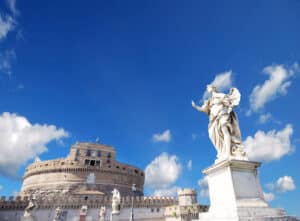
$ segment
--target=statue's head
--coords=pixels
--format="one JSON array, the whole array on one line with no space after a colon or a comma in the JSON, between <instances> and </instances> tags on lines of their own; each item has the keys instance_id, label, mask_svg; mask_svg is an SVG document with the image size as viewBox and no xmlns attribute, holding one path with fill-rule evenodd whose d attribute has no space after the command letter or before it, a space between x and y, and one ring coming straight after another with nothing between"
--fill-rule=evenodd
<instances>
[{"instance_id":1,"label":"statue's head","mask_svg":"<svg viewBox=\"0 0 300 221\"><path fill-rule=\"evenodd\" d=\"M216 92L217 90L215 86L210 84L208 85L207 86L207 92L212 93L212 92Z\"/></svg>"}]
</instances>

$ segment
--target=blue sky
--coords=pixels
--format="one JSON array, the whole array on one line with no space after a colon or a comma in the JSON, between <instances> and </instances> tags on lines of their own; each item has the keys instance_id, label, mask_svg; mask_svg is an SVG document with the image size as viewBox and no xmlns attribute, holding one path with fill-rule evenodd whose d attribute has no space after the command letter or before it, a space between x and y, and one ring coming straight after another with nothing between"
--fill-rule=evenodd
<instances>
[{"instance_id":1,"label":"blue sky","mask_svg":"<svg viewBox=\"0 0 300 221\"><path fill-rule=\"evenodd\" d=\"M79 0L70 1L21 1L8 0L0 2L0 123L0 146L2 153L0 159L0 195L9 195L20 190L23 169L37 157L43 160L67 156L71 145L77 141L94 141L98 136L103 143L113 145L117 151L118 160L146 168L171 170L173 175L165 177L155 173L148 177L145 194L171 193L177 187L192 187L198 189L200 203L208 203L202 178L201 170L213 163L216 154L207 134L207 117L191 108L191 100L201 101L206 85L214 81L226 90L231 86L238 87L242 95L241 103L237 109L242 135L254 159L264 161L260 171L261 184L273 207L284 207L289 214L300 216L299 199L300 195L299 152L300 139L299 135L300 105L297 100L300 93L299 61L300 57L300 1L223 1L91 1L87 3ZM35 143L27 137L36 137Z\"/></svg>"}]
</instances>

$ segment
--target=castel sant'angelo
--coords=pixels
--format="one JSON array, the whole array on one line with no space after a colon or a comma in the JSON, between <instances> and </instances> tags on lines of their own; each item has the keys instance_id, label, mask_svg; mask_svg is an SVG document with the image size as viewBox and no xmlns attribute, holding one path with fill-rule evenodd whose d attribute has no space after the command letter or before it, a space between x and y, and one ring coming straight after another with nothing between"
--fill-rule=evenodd
<instances>
[{"instance_id":1,"label":"castel sant'angelo","mask_svg":"<svg viewBox=\"0 0 300 221\"><path fill-rule=\"evenodd\" d=\"M129 220L134 206L134 212L135 220L189 220L196 218L200 212L207 211L208 207L197 203L197 194L195 190L189 189L180 189L178 192L178 198L168 197L144 196L144 185L145 175L143 170L134 166L125 163L121 163L116 160L116 150L111 146L98 143L88 143L78 142L71 147L69 155L64 158L35 162L28 166L23 177L23 182L21 190L18 197L0 198L0 221L70 221ZM118 192L119 199L114 196L114 192Z\"/></svg>"},{"instance_id":2,"label":"castel sant'angelo","mask_svg":"<svg viewBox=\"0 0 300 221\"><path fill-rule=\"evenodd\" d=\"M112 189L117 188L121 195L124 196L131 195L131 188L132 184L136 184L136 195L139 196L143 195L144 177L144 172L140 169L136 167L116 161L115 157L116 153L113 147L101 144L83 143L77 143L71 147L70 155L67 158L36 162L27 167L24 177L21 195L28 196L35 194L48 194L56 191L59 193L68 193L74 196L88 195L90 193L98 195L111 195Z\"/></svg>"}]
</instances>

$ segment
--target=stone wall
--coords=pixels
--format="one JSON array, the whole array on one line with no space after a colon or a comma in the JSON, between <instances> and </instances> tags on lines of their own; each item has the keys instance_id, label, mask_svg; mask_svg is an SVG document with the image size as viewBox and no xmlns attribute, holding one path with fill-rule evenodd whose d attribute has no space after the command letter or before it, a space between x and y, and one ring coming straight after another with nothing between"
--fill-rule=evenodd
<instances>
[{"instance_id":1,"label":"stone wall","mask_svg":"<svg viewBox=\"0 0 300 221\"><path fill-rule=\"evenodd\" d=\"M38 216L38 221L53 221L53 217L55 213L55 209L59 206L67 215L66 221L78 220L80 209L83 205L87 205L88 209L87 217L90 217L90 220L94 221L98 220L98 216L101 206L107 206L107 215L106 220L109 220L110 209L111 205L111 197L101 197L103 198L78 199L80 200L72 201L65 200L54 202L48 201L46 200L37 202L38 207L34 213L37 218ZM178 204L177 199L169 197L150 197L136 196L134 199L134 207L135 217L137 221L149 220L158 221L165 220L164 213L166 207L171 205ZM29 202L27 197L18 197L15 199L12 197L8 198L2 197L0 201L0 221L20 221L25 209ZM125 220L129 220L131 203L132 197L123 197L121 200L121 206L120 221Z\"/></svg>"}]
</instances>

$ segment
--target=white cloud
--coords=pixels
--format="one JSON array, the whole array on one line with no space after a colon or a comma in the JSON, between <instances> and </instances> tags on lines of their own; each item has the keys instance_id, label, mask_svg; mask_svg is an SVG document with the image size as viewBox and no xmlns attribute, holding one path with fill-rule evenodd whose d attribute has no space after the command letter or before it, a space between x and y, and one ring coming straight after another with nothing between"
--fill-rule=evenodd
<instances>
[{"instance_id":1,"label":"white cloud","mask_svg":"<svg viewBox=\"0 0 300 221\"><path fill-rule=\"evenodd\" d=\"M178 178L180 174L181 170L181 165L176 155L169 156L168 154L164 152L158 156L148 165L147 166L145 170L145 185L151 188L156 189L163 189L168 187L175 182Z\"/></svg>"},{"instance_id":2,"label":"white cloud","mask_svg":"<svg viewBox=\"0 0 300 221\"><path fill-rule=\"evenodd\" d=\"M187 166L188 170L192 170L192 160L189 160L187 164Z\"/></svg>"},{"instance_id":3,"label":"white cloud","mask_svg":"<svg viewBox=\"0 0 300 221\"><path fill-rule=\"evenodd\" d=\"M4 190L3 189L3 186L1 184L0 186L0 191Z\"/></svg>"},{"instance_id":4,"label":"white cloud","mask_svg":"<svg viewBox=\"0 0 300 221\"><path fill-rule=\"evenodd\" d=\"M206 189L201 189L200 192L200 196L204 198L209 198L209 192L208 188L204 188Z\"/></svg>"},{"instance_id":5,"label":"white cloud","mask_svg":"<svg viewBox=\"0 0 300 221\"><path fill-rule=\"evenodd\" d=\"M244 142L245 149L248 155L249 159L257 161L263 161L268 162L273 160L277 160L289 153L293 152L293 147L291 143L291 137L293 133L293 128L291 124L287 124L285 128L279 131L273 130L269 131L266 133L260 130L255 133L254 137L248 136Z\"/></svg>"},{"instance_id":6,"label":"white cloud","mask_svg":"<svg viewBox=\"0 0 300 221\"><path fill-rule=\"evenodd\" d=\"M218 74L217 74L215 78L210 84L215 86L218 90L219 91L223 91L231 87L232 87L232 72L230 69L229 71ZM206 99L209 95L207 91L206 90L203 96L203 99Z\"/></svg>"},{"instance_id":7,"label":"white cloud","mask_svg":"<svg viewBox=\"0 0 300 221\"><path fill-rule=\"evenodd\" d=\"M270 192L271 193L267 193L263 192L264 198L267 202L270 202L274 200L275 199L275 195L274 194Z\"/></svg>"},{"instance_id":8,"label":"white cloud","mask_svg":"<svg viewBox=\"0 0 300 221\"><path fill-rule=\"evenodd\" d=\"M274 65L268 66L263 69L263 73L269 75L269 79L265 81L262 85L256 85L253 90L250 96L250 106L252 111L257 111L263 108L266 103L274 99L280 95L284 95L287 94L287 90L288 88L291 84L291 78L295 73L299 71L299 66L296 62L295 64L288 68L282 65Z\"/></svg>"},{"instance_id":9,"label":"white cloud","mask_svg":"<svg viewBox=\"0 0 300 221\"><path fill-rule=\"evenodd\" d=\"M259 123L263 124L272 119L272 114L270 113L264 113L266 114L261 114L259 118Z\"/></svg>"},{"instance_id":10,"label":"white cloud","mask_svg":"<svg viewBox=\"0 0 300 221\"><path fill-rule=\"evenodd\" d=\"M159 197L164 196L175 197L177 194L177 192L179 188L180 187L174 186L173 187L160 189L156 189L153 194L155 196L161 196Z\"/></svg>"},{"instance_id":11,"label":"white cloud","mask_svg":"<svg viewBox=\"0 0 300 221\"><path fill-rule=\"evenodd\" d=\"M16 56L14 50L7 50L2 53L0 53L0 72L1 72L8 75L9 76L11 76L12 61L15 60Z\"/></svg>"},{"instance_id":12,"label":"white cloud","mask_svg":"<svg viewBox=\"0 0 300 221\"><path fill-rule=\"evenodd\" d=\"M294 190L296 187L294 183L294 181L292 177L290 176L282 176L284 177L280 177L277 181L275 185L276 186L276 190L280 192L285 192Z\"/></svg>"},{"instance_id":13,"label":"white cloud","mask_svg":"<svg viewBox=\"0 0 300 221\"><path fill-rule=\"evenodd\" d=\"M199 185L201 189L200 192L200 196L204 198L208 198L209 196L208 184L208 180L207 177L205 177L199 180L198 181L198 185Z\"/></svg>"},{"instance_id":14,"label":"white cloud","mask_svg":"<svg viewBox=\"0 0 300 221\"><path fill-rule=\"evenodd\" d=\"M16 7L16 0L6 0L8 6L10 10L14 15L18 15L19 12L18 11Z\"/></svg>"},{"instance_id":15,"label":"white cloud","mask_svg":"<svg viewBox=\"0 0 300 221\"><path fill-rule=\"evenodd\" d=\"M48 150L47 149L46 145L50 142L54 140L60 140L60 139L68 136L68 133L63 129L58 129L53 125L49 125L31 124L28 119L22 116L12 113L4 112L0 117L0 148L1 152L0 159L0 174L11 176L15 176L20 166L24 165L27 161L33 159L40 154Z\"/></svg>"},{"instance_id":16,"label":"white cloud","mask_svg":"<svg viewBox=\"0 0 300 221\"><path fill-rule=\"evenodd\" d=\"M6 38L8 33L14 29L15 23L14 19L10 16L5 16L0 14L0 40L2 40Z\"/></svg>"},{"instance_id":17,"label":"white cloud","mask_svg":"<svg viewBox=\"0 0 300 221\"><path fill-rule=\"evenodd\" d=\"M41 161L40 157L37 156L34 158L34 162L41 162Z\"/></svg>"},{"instance_id":18,"label":"white cloud","mask_svg":"<svg viewBox=\"0 0 300 221\"><path fill-rule=\"evenodd\" d=\"M205 177L199 180L198 181L198 185L202 188L208 187L208 181L207 177Z\"/></svg>"},{"instance_id":19,"label":"white cloud","mask_svg":"<svg viewBox=\"0 0 300 221\"><path fill-rule=\"evenodd\" d=\"M171 140L171 133L169 129L166 130L160 134L158 133L159 134L154 134L152 137L153 142L170 142Z\"/></svg>"}]
</instances>

